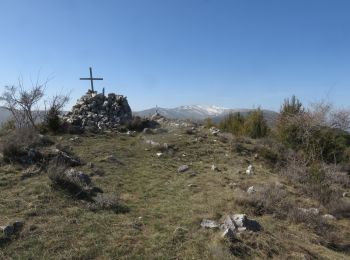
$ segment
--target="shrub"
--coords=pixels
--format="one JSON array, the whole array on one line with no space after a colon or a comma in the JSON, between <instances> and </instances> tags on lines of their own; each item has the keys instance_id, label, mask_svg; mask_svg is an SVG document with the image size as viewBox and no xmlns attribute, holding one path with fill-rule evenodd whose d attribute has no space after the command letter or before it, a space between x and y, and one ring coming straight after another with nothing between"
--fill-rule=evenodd
<instances>
[{"instance_id":1,"label":"shrub","mask_svg":"<svg viewBox=\"0 0 350 260\"><path fill-rule=\"evenodd\" d=\"M287 163L285 167L283 168L282 173L293 182L297 184L302 192L307 195L317 200L324 205L327 205L333 201L335 201L340 196L339 191L332 186L331 180L326 172L323 165L318 163L314 163L310 165L300 154L295 154L292 156L288 157Z\"/></svg>"},{"instance_id":2,"label":"shrub","mask_svg":"<svg viewBox=\"0 0 350 260\"><path fill-rule=\"evenodd\" d=\"M214 127L216 127L216 125L213 121L212 118L206 118L204 121L204 126L209 129L209 128Z\"/></svg>"},{"instance_id":3,"label":"shrub","mask_svg":"<svg viewBox=\"0 0 350 260\"><path fill-rule=\"evenodd\" d=\"M280 114L282 117L288 115L295 115L304 112L304 109L302 104L300 100L294 95L289 99L290 98L285 99L283 104L282 105L280 110Z\"/></svg>"},{"instance_id":4,"label":"shrub","mask_svg":"<svg viewBox=\"0 0 350 260\"><path fill-rule=\"evenodd\" d=\"M299 99L297 99L294 95L290 98L285 99L283 104L282 104L276 126L277 136L283 143L289 147L294 148L298 147L302 141L302 128L297 119L299 116L303 115L305 111L302 104Z\"/></svg>"},{"instance_id":5,"label":"shrub","mask_svg":"<svg viewBox=\"0 0 350 260\"><path fill-rule=\"evenodd\" d=\"M10 119L8 120L1 125L1 129L0 131L1 135L5 135L14 130L15 130L16 127L15 122L13 119Z\"/></svg>"},{"instance_id":6,"label":"shrub","mask_svg":"<svg viewBox=\"0 0 350 260\"><path fill-rule=\"evenodd\" d=\"M265 118L264 120L263 112L259 109L257 109L249 113L245 121L244 126L245 131L248 136L255 139L256 138L260 138L265 137L268 133L268 128Z\"/></svg>"},{"instance_id":7,"label":"shrub","mask_svg":"<svg viewBox=\"0 0 350 260\"><path fill-rule=\"evenodd\" d=\"M328 205L328 209L329 209L331 214L338 218L350 218L350 202L344 200L338 199L333 201Z\"/></svg>"},{"instance_id":8,"label":"shrub","mask_svg":"<svg viewBox=\"0 0 350 260\"><path fill-rule=\"evenodd\" d=\"M45 117L45 127L46 125L48 129L54 132L58 132L61 128L61 121L59 117L59 113L55 110L51 108L48 112Z\"/></svg>"},{"instance_id":9,"label":"shrub","mask_svg":"<svg viewBox=\"0 0 350 260\"><path fill-rule=\"evenodd\" d=\"M334 201L338 198L340 194L332 186L330 182L326 177L326 174L324 170L318 165L313 164L315 165L311 165L308 169L306 182L304 183L303 184L303 189L305 193L317 200L323 204L326 205Z\"/></svg>"},{"instance_id":10,"label":"shrub","mask_svg":"<svg viewBox=\"0 0 350 260\"><path fill-rule=\"evenodd\" d=\"M224 131L229 132L237 136L243 135L248 136L252 138L260 138L265 137L268 133L268 127L265 119L264 118L263 113L260 109L256 109L249 113L247 117L242 116L239 112L237 113L231 113L224 117L224 119L219 123L219 128Z\"/></svg>"},{"instance_id":11,"label":"shrub","mask_svg":"<svg viewBox=\"0 0 350 260\"><path fill-rule=\"evenodd\" d=\"M258 215L269 214L273 214L279 218L285 218L288 214L288 210L292 207L291 203L288 199L286 191L285 191L273 184L269 184L263 186L259 188L257 192L244 197L238 198L238 204L245 207L249 210L253 210L253 214Z\"/></svg>"},{"instance_id":12,"label":"shrub","mask_svg":"<svg viewBox=\"0 0 350 260\"><path fill-rule=\"evenodd\" d=\"M109 194L99 193L91 199L94 201L89 205L89 209L93 211L106 210L111 210L116 213L125 213L129 211L129 208L121 204L118 197L113 194Z\"/></svg>"},{"instance_id":13,"label":"shrub","mask_svg":"<svg viewBox=\"0 0 350 260\"><path fill-rule=\"evenodd\" d=\"M1 149L5 161L8 162L30 163L39 162L42 158L41 154L35 149L41 146L45 146L53 142L44 136L38 134L36 130L32 128L19 128L12 133L7 136L5 140L1 144Z\"/></svg>"},{"instance_id":14,"label":"shrub","mask_svg":"<svg viewBox=\"0 0 350 260\"><path fill-rule=\"evenodd\" d=\"M158 126L159 124L156 122L152 120L146 118L142 118L138 116L135 116L130 120L125 123L125 127L129 130L141 132L143 129L148 128L154 128Z\"/></svg>"},{"instance_id":15,"label":"shrub","mask_svg":"<svg viewBox=\"0 0 350 260\"><path fill-rule=\"evenodd\" d=\"M229 132L237 136L243 135L244 133L244 125L245 119L239 112L237 113L231 113L224 117L224 119L220 122L219 127L220 129L224 131Z\"/></svg>"},{"instance_id":16,"label":"shrub","mask_svg":"<svg viewBox=\"0 0 350 260\"><path fill-rule=\"evenodd\" d=\"M333 165L323 165L324 170L326 175L326 177L332 184L337 185L344 188L345 189L349 189L350 187L350 177L349 173L343 170L341 166L336 165L332 164Z\"/></svg>"},{"instance_id":17,"label":"shrub","mask_svg":"<svg viewBox=\"0 0 350 260\"><path fill-rule=\"evenodd\" d=\"M251 210L253 214L261 215L266 214L272 214L276 218L288 220L295 223L301 223L321 237L319 241L326 244L339 238L339 235L335 233L335 227L320 215L315 214L311 211L304 211L299 208L296 201L294 201L290 198L288 193L275 185L270 184L260 187L257 192L244 197L238 198L237 199L238 204L246 208L244 210ZM330 212L338 217L339 215L348 216L349 212L350 206L345 204L340 204L343 205L335 208L339 211L334 210Z\"/></svg>"},{"instance_id":18,"label":"shrub","mask_svg":"<svg viewBox=\"0 0 350 260\"><path fill-rule=\"evenodd\" d=\"M282 105L279 118L276 127L276 134L279 140L288 147L303 152L306 158L310 161L322 161L328 163L338 163L348 159L346 151L350 144L350 134L346 130L348 124L346 115L349 113L343 112L333 112L331 105L323 103L314 104L311 109L306 111L302 106L301 102L293 96L290 100L288 98Z\"/></svg>"},{"instance_id":19,"label":"shrub","mask_svg":"<svg viewBox=\"0 0 350 260\"><path fill-rule=\"evenodd\" d=\"M258 152L259 156L260 156L267 161L270 165L274 166L275 165L281 160L279 151L275 150L271 147L267 146L263 146L258 148Z\"/></svg>"},{"instance_id":20,"label":"shrub","mask_svg":"<svg viewBox=\"0 0 350 260\"><path fill-rule=\"evenodd\" d=\"M54 95L49 102L49 108L45 114L44 119L44 125L49 131L56 132L63 131L64 129L62 121L61 123L60 115L62 114L62 110L69 100L69 96L67 95Z\"/></svg>"},{"instance_id":21,"label":"shrub","mask_svg":"<svg viewBox=\"0 0 350 260\"><path fill-rule=\"evenodd\" d=\"M48 176L53 183L53 187L58 187L69 192L71 194L78 198L87 200L92 201L92 197L97 193L103 191L91 185L91 179L85 174L68 167L63 160L59 156L50 162L48 169Z\"/></svg>"}]
</instances>

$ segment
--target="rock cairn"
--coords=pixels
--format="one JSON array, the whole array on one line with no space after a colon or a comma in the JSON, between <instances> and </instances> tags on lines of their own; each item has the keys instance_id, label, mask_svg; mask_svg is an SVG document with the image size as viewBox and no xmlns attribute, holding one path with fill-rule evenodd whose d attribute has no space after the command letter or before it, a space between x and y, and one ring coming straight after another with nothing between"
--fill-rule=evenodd
<instances>
[{"instance_id":1,"label":"rock cairn","mask_svg":"<svg viewBox=\"0 0 350 260\"><path fill-rule=\"evenodd\" d=\"M112 93L111 93L106 96L102 93L98 93L95 91L89 90L86 94L81 97L73 107L71 112L67 113L63 118L64 121L76 127L100 129L99 130L116 128L126 121L132 119L132 113L126 97Z\"/></svg>"}]
</instances>

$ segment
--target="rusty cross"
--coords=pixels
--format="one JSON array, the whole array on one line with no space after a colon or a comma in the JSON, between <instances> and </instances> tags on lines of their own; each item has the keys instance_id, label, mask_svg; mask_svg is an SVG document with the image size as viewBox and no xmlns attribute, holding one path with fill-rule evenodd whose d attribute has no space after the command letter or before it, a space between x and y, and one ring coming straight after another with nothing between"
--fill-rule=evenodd
<instances>
[{"instance_id":1,"label":"rusty cross","mask_svg":"<svg viewBox=\"0 0 350 260\"><path fill-rule=\"evenodd\" d=\"M93 78L92 73L92 69L91 67L89 68L90 72L90 77L88 78L80 78L80 80L90 80L91 84L91 90L94 91L93 81L96 80L103 80L103 78Z\"/></svg>"}]
</instances>

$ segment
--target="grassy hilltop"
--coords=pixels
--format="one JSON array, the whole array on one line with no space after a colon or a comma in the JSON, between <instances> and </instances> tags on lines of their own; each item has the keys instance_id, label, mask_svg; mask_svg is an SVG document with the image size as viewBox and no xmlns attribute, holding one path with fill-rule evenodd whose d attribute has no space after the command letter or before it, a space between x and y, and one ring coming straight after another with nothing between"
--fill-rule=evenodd
<instances>
[{"instance_id":1,"label":"grassy hilltop","mask_svg":"<svg viewBox=\"0 0 350 260\"><path fill-rule=\"evenodd\" d=\"M10 237L0 237L0 259L7 259L240 259L265 258L286 259L349 259L350 223L349 216L337 208L332 212L314 196L305 191L308 187L289 178L287 174L283 174L279 162L276 143L268 138L263 139L237 138L230 134L213 135L207 127L166 120L160 126L167 131L150 134L138 133L134 136L123 133L115 133L72 135L48 135L54 143L45 146L44 150L48 151L57 147L63 147L86 163L76 168L89 175L93 183L107 194L115 194L118 198L118 208L91 210L91 201L80 199L64 190L53 186L45 170L34 174L24 174L25 166L17 163L2 163L0 174L1 195L0 199L1 225L20 219L25 223L22 230ZM262 230L258 232L244 232L233 242L221 236L221 231L200 227L202 219L221 220L226 214L243 213L261 224ZM298 208L319 208L320 213L316 215L299 212ZM337 220L323 220L321 214L336 214ZM246 175L246 169L252 163L255 175ZM177 172L180 165L188 165L189 169L182 173ZM332 183L340 192L344 190L344 185ZM253 185L257 192L250 194L246 192ZM2 143L8 136L1 136ZM337 200L349 199L340 196Z\"/></svg>"}]
</instances>

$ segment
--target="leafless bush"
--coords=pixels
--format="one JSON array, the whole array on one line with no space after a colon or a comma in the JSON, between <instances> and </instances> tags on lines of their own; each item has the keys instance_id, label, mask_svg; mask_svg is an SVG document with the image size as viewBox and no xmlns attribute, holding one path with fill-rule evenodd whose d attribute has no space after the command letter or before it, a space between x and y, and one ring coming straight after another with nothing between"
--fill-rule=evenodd
<instances>
[{"instance_id":1,"label":"leafless bush","mask_svg":"<svg viewBox=\"0 0 350 260\"><path fill-rule=\"evenodd\" d=\"M311 229L318 235L324 238L329 238L328 236L330 232L334 231L334 226L321 216L319 215L314 214L310 212L304 212L299 209L299 208L294 207L289 209L288 215L288 219L293 222L296 223L301 223Z\"/></svg>"},{"instance_id":2,"label":"leafless bush","mask_svg":"<svg viewBox=\"0 0 350 260\"><path fill-rule=\"evenodd\" d=\"M3 107L10 111L16 123L16 127L20 128L24 127L28 128L29 127L37 128L35 124L40 115L39 110L35 107L39 101L43 98L44 94L44 90L47 82L40 84L37 82L32 85L31 89L27 90L23 87L23 82L20 78L18 86L5 86L5 90L0 99Z\"/></svg>"},{"instance_id":3,"label":"leafless bush","mask_svg":"<svg viewBox=\"0 0 350 260\"><path fill-rule=\"evenodd\" d=\"M349 110L341 109L337 109L331 112L331 117L330 124L331 126L339 129L346 130L346 131L350 129L350 112Z\"/></svg>"},{"instance_id":4,"label":"leafless bush","mask_svg":"<svg viewBox=\"0 0 350 260\"><path fill-rule=\"evenodd\" d=\"M288 220L292 222L304 225L321 237L323 243L327 243L336 237L334 233L335 231L335 227L320 215L309 211L301 210L297 202L292 199L286 191L272 184L268 184L257 189L257 192L244 197L237 198L238 204L244 207L247 211L257 215L272 214L275 218ZM349 204L348 207L341 208L337 208L340 215L345 213L343 212L349 212Z\"/></svg>"},{"instance_id":5,"label":"leafless bush","mask_svg":"<svg viewBox=\"0 0 350 260\"><path fill-rule=\"evenodd\" d=\"M309 165L307 161L301 156L295 153L291 153L286 165L282 170L282 174L286 177L298 188L300 192L317 200L324 205L326 205L340 197L340 192L338 188L333 185L332 180L335 177L330 178L322 164L313 164Z\"/></svg>"},{"instance_id":6,"label":"leafless bush","mask_svg":"<svg viewBox=\"0 0 350 260\"><path fill-rule=\"evenodd\" d=\"M322 164L322 167L325 172L326 178L328 180L333 184L338 185L343 188L348 189L350 188L350 177L348 173L349 172L342 171L342 167L335 164Z\"/></svg>"},{"instance_id":7,"label":"leafless bush","mask_svg":"<svg viewBox=\"0 0 350 260\"><path fill-rule=\"evenodd\" d=\"M338 200L331 201L333 202L328 205L328 208L331 214L340 219L341 218L350 218L350 202L345 200L343 200L340 198L336 199Z\"/></svg>"},{"instance_id":8,"label":"leafless bush","mask_svg":"<svg viewBox=\"0 0 350 260\"><path fill-rule=\"evenodd\" d=\"M309 161L300 153L289 150L286 155L286 163L285 167L281 170L282 175L286 176L286 177L294 182L304 182L307 176L307 172Z\"/></svg>"},{"instance_id":9,"label":"leafless bush","mask_svg":"<svg viewBox=\"0 0 350 260\"><path fill-rule=\"evenodd\" d=\"M278 218L286 218L288 214L288 210L292 207L292 203L287 196L287 192L273 184L268 184L260 187L256 193L250 194L247 196L237 198L237 203L244 207L248 210L252 210L254 215L273 214Z\"/></svg>"}]
</instances>

